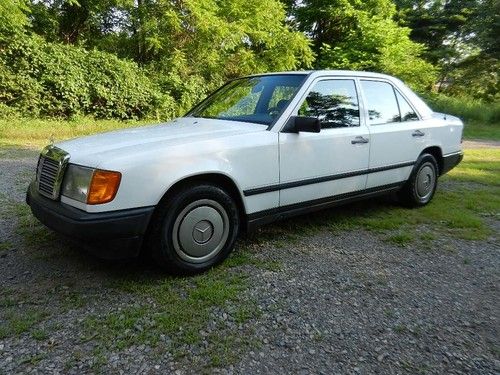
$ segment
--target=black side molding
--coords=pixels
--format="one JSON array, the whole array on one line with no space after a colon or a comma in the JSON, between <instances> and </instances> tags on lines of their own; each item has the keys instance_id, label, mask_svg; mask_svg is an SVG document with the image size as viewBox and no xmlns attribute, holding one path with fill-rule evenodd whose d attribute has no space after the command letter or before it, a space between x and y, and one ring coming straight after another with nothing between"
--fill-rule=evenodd
<instances>
[{"instance_id":1,"label":"black side molding","mask_svg":"<svg viewBox=\"0 0 500 375\"><path fill-rule=\"evenodd\" d=\"M397 191L403 186L405 181L376 187L358 191L335 195L327 197L275 208L247 215L247 231L251 232L260 226L282 219L341 205L360 200Z\"/></svg>"},{"instance_id":2,"label":"black side molding","mask_svg":"<svg viewBox=\"0 0 500 375\"><path fill-rule=\"evenodd\" d=\"M271 192L286 189L303 186L325 182L357 176L374 173L405 167L412 166L416 163L414 162L404 162L406 163L401 163L385 166L356 171L337 174L307 179L303 180L284 183L249 189L243 191L244 196L249 196Z\"/></svg>"}]
</instances>

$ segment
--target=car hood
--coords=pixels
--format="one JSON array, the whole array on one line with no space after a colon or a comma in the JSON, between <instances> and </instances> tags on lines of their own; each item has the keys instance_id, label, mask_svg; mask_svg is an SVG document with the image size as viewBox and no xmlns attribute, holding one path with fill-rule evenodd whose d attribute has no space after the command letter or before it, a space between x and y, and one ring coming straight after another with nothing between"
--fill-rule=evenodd
<instances>
[{"instance_id":1,"label":"car hood","mask_svg":"<svg viewBox=\"0 0 500 375\"><path fill-rule=\"evenodd\" d=\"M238 135L266 130L268 126L257 124L213 119L191 118L179 118L170 122L159 124L113 131L74 139L57 143L56 146L70 153L70 162L94 167L98 167L101 161L108 159L145 151L161 151L169 147L213 140Z\"/></svg>"}]
</instances>

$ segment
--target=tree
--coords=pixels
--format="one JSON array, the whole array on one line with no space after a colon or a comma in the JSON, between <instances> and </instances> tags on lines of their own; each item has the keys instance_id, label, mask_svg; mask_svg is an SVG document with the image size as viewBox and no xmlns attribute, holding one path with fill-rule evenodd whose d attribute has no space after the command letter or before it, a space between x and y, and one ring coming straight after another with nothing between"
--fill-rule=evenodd
<instances>
[{"instance_id":1,"label":"tree","mask_svg":"<svg viewBox=\"0 0 500 375\"><path fill-rule=\"evenodd\" d=\"M249 2L245 0L222 1L218 0L145 0L141 5L145 8L137 10L142 17L140 23L140 39L144 42L141 60L152 70L164 89L172 93L184 109L189 107L209 90L219 85L225 80L252 73L281 70L291 70L312 65L313 57L307 38L303 34L291 30L285 23L286 14L283 6L278 0L261 0Z\"/></svg>"},{"instance_id":2,"label":"tree","mask_svg":"<svg viewBox=\"0 0 500 375\"><path fill-rule=\"evenodd\" d=\"M479 4L475 10L472 17L469 28L472 34L471 42L478 46L482 51L485 54L492 58L499 60L500 58L500 0L484 0L479 2Z\"/></svg>"},{"instance_id":3,"label":"tree","mask_svg":"<svg viewBox=\"0 0 500 375\"><path fill-rule=\"evenodd\" d=\"M423 45L412 42L409 38L410 30L400 26L393 20L396 10L391 0L306 0L300 2L288 1L288 8L293 21L297 27L312 39L313 49L317 56L315 66L321 68L367 70L386 72L400 77L408 82L418 89L423 90L434 81L434 68L419 57L424 51Z\"/></svg>"},{"instance_id":4,"label":"tree","mask_svg":"<svg viewBox=\"0 0 500 375\"><path fill-rule=\"evenodd\" d=\"M162 97L168 101L164 106L171 115L183 114L187 109L224 81L238 76L267 71L297 69L311 66L314 58L307 37L301 33L293 30L286 23L286 14L283 4L276 0L257 0L250 2L243 0L224 1L220 0L31 0L30 6L31 14L29 28L26 21L16 20L10 22L24 32L24 37L36 39L36 45L41 42L32 32L39 34L48 42L43 48L54 53L74 49L91 51L98 50L110 53L124 60L134 60L151 81L162 90ZM8 64L4 64L5 75L0 70L0 76L9 76L7 87L25 75L26 71L9 70ZM32 77L30 72L30 84L39 84L40 76ZM61 114L72 113L63 102ZM7 5L20 4L20 0L8 0ZM59 43L64 43L68 49L55 48ZM51 60L48 54L40 54L44 59ZM175 100L175 111L172 111L172 100ZM60 84L64 86L65 80L62 76ZM28 45L23 38L21 46ZM106 81L106 90L112 82ZM58 56L54 56L54 61L60 61ZM113 107L108 113L116 113ZM94 74L99 75L97 66ZM23 69L30 70L28 64Z\"/></svg>"},{"instance_id":5,"label":"tree","mask_svg":"<svg viewBox=\"0 0 500 375\"><path fill-rule=\"evenodd\" d=\"M412 29L410 35L411 39L428 47L425 53L426 58L434 64L454 59L460 56L459 45L459 41L469 38L472 32L471 28L468 26L478 5L478 0L455 0L451 1L445 0L395 0L398 10L397 17L400 23Z\"/></svg>"},{"instance_id":6,"label":"tree","mask_svg":"<svg viewBox=\"0 0 500 375\"><path fill-rule=\"evenodd\" d=\"M457 95L466 95L487 100L495 100L498 96L499 85L498 80L500 45L500 0L396 0L399 22L410 27L412 40L423 44L427 47L424 57L438 67L439 71L438 90Z\"/></svg>"}]
</instances>

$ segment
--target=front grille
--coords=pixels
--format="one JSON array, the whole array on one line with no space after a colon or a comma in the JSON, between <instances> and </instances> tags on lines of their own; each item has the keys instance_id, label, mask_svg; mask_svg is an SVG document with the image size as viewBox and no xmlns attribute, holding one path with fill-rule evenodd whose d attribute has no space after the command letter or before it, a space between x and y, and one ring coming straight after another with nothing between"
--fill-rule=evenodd
<instances>
[{"instance_id":1,"label":"front grille","mask_svg":"<svg viewBox=\"0 0 500 375\"><path fill-rule=\"evenodd\" d=\"M43 195L54 200L58 198L64 172L69 156L66 152L54 146L47 146L42 152L40 156L37 168L37 183L38 191Z\"/></svg>"}]
</instances>

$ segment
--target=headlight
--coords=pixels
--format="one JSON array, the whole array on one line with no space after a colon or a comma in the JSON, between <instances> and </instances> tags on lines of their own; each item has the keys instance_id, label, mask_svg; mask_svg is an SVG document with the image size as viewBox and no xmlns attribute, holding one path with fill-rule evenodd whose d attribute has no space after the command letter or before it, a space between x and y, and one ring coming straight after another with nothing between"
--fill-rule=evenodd
<instances>
[{"instance_id":1,"label":"headlight","mask_svg":"<svg viewBox=\"0 0 500 375\"><path fill-rule=\"evenodd\" d=\"M91 180L94 172L93 168L84 167L76 165L70 164L67 169L65 174L62 192L62 196L63 195L67 197L81 202L86 203Z\"/></svg>"},{"instance_id":2,"label":"headlight","mask_svg":"<svg viewBox=\"0 0 500 375\"><path fill-rule=\"evenodd\" d=\"M67 169L64 180L62 195L80 202L90 204L101 204L109 202L113 200L115 196L119 186L121 178L121 173L112 171L106 171L70 164Z\"/></svg>"}]
</instances>

